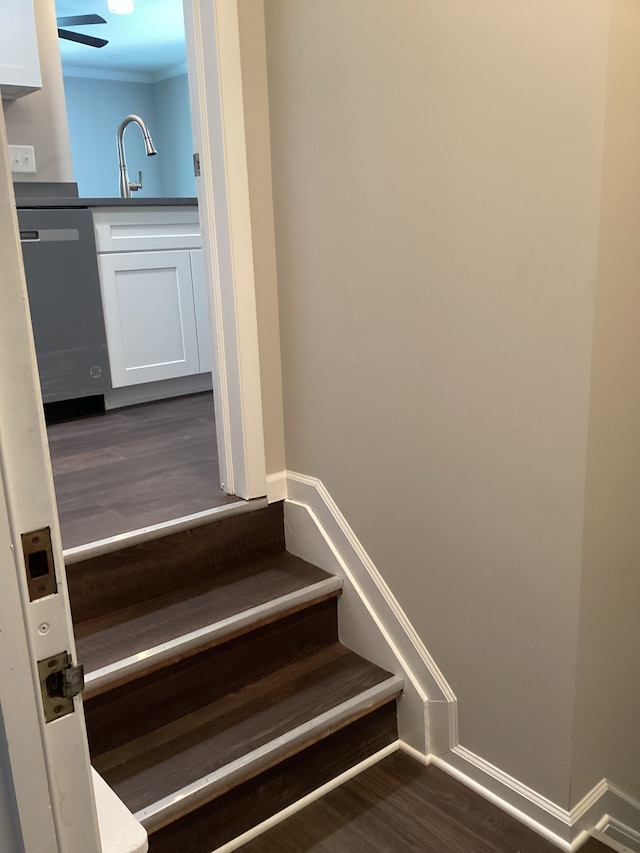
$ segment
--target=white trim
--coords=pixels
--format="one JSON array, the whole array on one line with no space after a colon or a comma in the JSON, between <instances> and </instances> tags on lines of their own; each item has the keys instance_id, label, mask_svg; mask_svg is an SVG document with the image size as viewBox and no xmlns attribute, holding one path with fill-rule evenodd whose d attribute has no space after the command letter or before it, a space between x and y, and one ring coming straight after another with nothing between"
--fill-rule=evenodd
<instances>
[{"instance_id":1,"label":"white trim","mask_svg":"<svg viewBox=\"0 0 640 853\"><path fill-rule=\"evenodd\" d=\"M588 840L590 831L605 819L610 837L626 835L627 843L640 839L640 803L610 782L602 779L570 812L459 744L456 697L352 529L319 479L286 470L285 530L288 550L342 577L344 585L340 615L341 640L344 625L359 621L355 614L359 600L366 608L368 619L356 624L345 643L388 669L405 675L405 694L398 704L401 748L423 763L433 763L568 853L578 850ZM420 699L427 728L425 750L419 738L408 737L403 730L403 706L412 689L416 700L409 710L405 724L411 733L419 723ZM386 645L392 661L381 659L380 640ZM274 482L282 482L282 472L274 476ZM354 637L356 646L349 642Z\"/></svg>"},{"instance_id":2,"label":"white trim","mask_svg":"<svg viewBox=\"0 0 640 853\"><path fill-rule=\"evenodd\" d=\"M74 699L74 713L46 724L39 692L38 662L66 650L76 660L75 648L53 484L40 391L8 157L4 118L0 116L0 287L3 303L0 315L0 339L3 345L0 366L0 567L3 591L0 606L0 699L18 813L25 846L30 850L72 853L96 853L100 847L81 698ZM53 568L58 592L30 601L21 534L43 528L51 530Z\"/></svg>"},{"instance_id":3,"label":"white trim","mask_svg":"<svg viewBox=\"0 0 640 853\"><path fill-rule=\"evenodd\" d=\"M219 0L215 4L198 0L185 2L185 25L195 149L200 152L201 177L197 180L205 275L211 298L210 324L216 357L213 369L220 469L224 491L246 499L266 495L266 468L251 216L240 39L237 0Z\"/></svg>"},{"instance_id":4,"label":"white trim","mask_svg":"<svg viewBox=\"0 0 640 853\"><path fill-rule=\"evenodd\" d=\"M356 577L372 609L378 609L385 625L397 638L397 645L404 648L407 659L417 669L422 670L423 680L433 688L437 697L450 702L457 701L454 693L390 589L324 485L319 479L287 470L287 491L290 500L304 504L310 508L338 553Z\"/></svg>"},{"instance_id":5,"label":"white trim","mask_svg":"<svg viewBox=\"0 0 640 853\"><path fill-rule=\"evenodd\" d=\"M144 72L125 71L112 69L86 68L77 66L70 66L65 63L63 70L63 78L67 77L93 79L149 84L153 82L150 73Z\"/></svg>"},{"instance_id":6,"label":"white trim","mask_svg":"<svg viewBox=\"0 0 640 853\"><path fill-rule=\"evenodd\" d=\"M149 74L152 83L162 82L162 81L187 74L187 64L185 60L184 62L179 63L159 69L157 69Z\"/></svg>"},{"instance_id":7,"label":"white trim","mask_svg":"<svg viewBox=\"0 0 640 853\"><path fill-rule=\"evenodd\" d=\"M379 751L303 797L299 800L227 843L216 849L213 853L232 853L263 833L291 817L322 797L399 750L400 744L398 740Z\"/></svg>"},{"instance_id":8,"label":"white trim","mask_svg":"<svg viewBox=\"0 0 640 853\"><path fill-rule=\"evenodd\" d=\"M570 851L578 848L571 846L570 829L570 816L568 812L550 800L465 748L457 744L446 756L430 756L431 760L434 764L519 820L563 850Z\"/></svg>"},{"instance_id":9,"label":"white trim","mask_svg":"<svg viewBox=\"0 0 640 853\"><path fill-rule=\"evenodd\" d=\"M69 565L146 542L164 537L183 530L190 529L224 518L267 507L266 499L255 499L251 501L239 501L228 504L142 528L64 550L65 565Z\"/></svg>"},{"instance_id":10,"label":"white trim","mask_svg":"<svg viewBox=\"0 0 640 853\"><path fill-rule=\"evenodd\" d=\"M618 853L638 853L640 850L640 833L631 828L622 822L606 814L598 823L595 830L590 831L591 836L595 838Z\"/></svg>"},{"instance_id":11,"label":"white trim","mask_svg":"<svg viewBox=\"0 0 640 853\"><path fill-rule=\"evenodd\" d=\"M316 740L324 734L328 734L387 701L402 691L402 680L391 675L382 682L308 720L267 743L263 744L206 776L187 785L168 796L136 812L135 816L149 831L192 808L196 808L199 802L212 796L215 791L230 788L245 776L253 776L266 766L271 766L281 759L303 747L311 736Z\"/></svg>"},{"instance_id":12,"label":"white trim","mask_svg":"<svg viewBox=\"0 0 640 853\"><path fill-rule=\"evenodd\" d=\"M619 788L606 780L602 780L570 811L564 809L526 785L458 744L445 756L429 755L424 763L432 763L481 795L568 853L578 851L593 833L594 826L600 830L604 824L625 833L628 840L633 840L638 832L630 827L640 827L640 804ZM416 757L420 757L414 750L406 749Z\"/></svg>"},{"instance_id":13,"label":"white trim","mask_svg":"<svg viewBox=\"0 0 640 853\"><path fill-rule=\"evenodd\" d=\"M267 485L267 497L268 503L272 503L285 500L288 496L287 487L287 472L283 470L272 474L268 474L266 479Z\"/></svg>"},{"instance_id":14,"label":"white trim","mask_svg":"<svg viewBox=\"0 0 640 853\"><path fill-rule=\"evenodd\" d=\"M119 70L106 68L89 68L64 64L63 69L63 78L68 77L105 80L117 82L129 82L147 84L154 84L175 77L181 76L188 73L187 62L183 62L150 71Z\"/></svg>"},{"instance_id":15,"label":"white trim","mask_svg":"<svg viewBox=\"0 0 640 853\"><path fill-rule=\"evenodd\" d=\"M447 751L457 727L456 700L452 691L390 590L326 489L318 479L287 471L286 476L285 530L288 551L342 577L344 588L339 607L340 639L349 647L387 669L403 676L405 680L405 692L398 706L398 721L400 737L424 753Z\"/></svg>"},{"instance_id":16,"label":"white trim","mask_svg":"<svg viewBox=\"0 0 640 853\"><path fill-rule=\"evenodd\" d=\"M92 775L93 787L95 796L102 853L145 853L148 849L148 839L146 831L115 793L92 767Z\"/></svg>"}]
</instances>

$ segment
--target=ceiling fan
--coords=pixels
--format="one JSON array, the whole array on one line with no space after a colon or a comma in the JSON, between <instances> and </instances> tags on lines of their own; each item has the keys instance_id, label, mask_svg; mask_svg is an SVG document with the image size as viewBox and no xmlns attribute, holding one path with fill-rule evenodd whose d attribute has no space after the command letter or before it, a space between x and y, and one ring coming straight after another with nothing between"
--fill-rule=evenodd
<instances>
[{"instance_id":1,"label":"ceiling fan","mask_svg":"<svg viewBox=\"0 0 640 853\"><path fill-rule=\"evenodd\" d=\"M96 14L82 15L57 17L58 31L58 35L60 38L97 48L101 48L108 44L107 40L79 33L73 32L63 28L69 26L80 26L96 24L104 24L107 20Z\"/></svg>"}]
</instances>

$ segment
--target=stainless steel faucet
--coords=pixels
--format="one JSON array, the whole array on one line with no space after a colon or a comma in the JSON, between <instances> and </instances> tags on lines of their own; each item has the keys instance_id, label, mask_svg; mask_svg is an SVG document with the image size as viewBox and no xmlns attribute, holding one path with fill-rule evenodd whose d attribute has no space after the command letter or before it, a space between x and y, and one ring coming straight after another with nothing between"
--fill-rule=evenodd
<instances>
[{"instance_id":1,"label":"stainless steel faucet","mask_svg":"<svg viewBox=\"0 0 640 853\"><path fill-rule=\"evenodd\" d=\"M131 123L137 124L140 128L144 138L145 148L147 156L152 156L158 153L154 146L148 129L143 119L136 115L130 114L124 118L119 127L117 133L117 143L119 163L119 172L120 194L120 198L131 198L131 192L136 191L142 188L142 171L138 172L138 182L131 182L128 177L124 149L124 132L127 126Z\"/></svg>"}]
</instances>

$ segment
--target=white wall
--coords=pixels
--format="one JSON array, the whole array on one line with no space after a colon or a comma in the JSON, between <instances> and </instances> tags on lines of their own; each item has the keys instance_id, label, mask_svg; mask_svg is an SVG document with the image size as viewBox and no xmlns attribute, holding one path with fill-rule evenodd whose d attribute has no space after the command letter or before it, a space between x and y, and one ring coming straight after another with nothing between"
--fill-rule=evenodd
<instances>
[{"instance_id":1,"label":"white wall","mask_svg":"<svg viewBox=\"0 0 640 853\"><path fill-rule=\"evenodd\" d=\"M14 174L14 181L66 182L74 180L58 42L54 0L39 0L34 4L42 80L42 89L12 102L3 103L8 140L10 144L28 144L34 146L37 174Z\"/></svg>"},{"instance_id":2,"label":"white wall","mask_svg":"<svg viewBox=\"0 0 640 853\"><path fill-rule=\"evenodd\" d=\"M640 110L638 99L640 88L640 8L634 0L614 0L612 16L607 101L600 251L597 284L597 307L594 342L583 578L582 582L572 805L604 776L640 800L640 748L638 728L640 717L640 292Z\"/></svg>"},{"instance_id":3,"label":"white wall","mask_svg":"<svg viewBox=\"0 0 640 853\"><path fill-rule=\"evenodd\" d=\"M321 478L401 603L458 696L461 744L564 807L569 803L592 332L598 234L607 43L608 5L597 0L545 0L531 5L504 0L405 0L401 4L380 0L269 0L265 3L282 347L287 467Z\"/></svg>"}]
</instances>

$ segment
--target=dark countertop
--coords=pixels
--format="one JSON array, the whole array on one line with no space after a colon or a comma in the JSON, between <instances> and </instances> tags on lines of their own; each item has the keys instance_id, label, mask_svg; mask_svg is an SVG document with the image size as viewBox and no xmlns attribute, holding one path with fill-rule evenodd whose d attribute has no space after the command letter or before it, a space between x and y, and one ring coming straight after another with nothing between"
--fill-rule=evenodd
<instances>
[{"instance_id":1,"label":"dark countertop","mask_svg":"<svg viewBox=\"0 0 640 853\"><path fill-rule=\"evenodd\" d=\"M20 209L27 208L83 208L116 207L126 208L133 207L176 207L197 206L197 198L151 198L137 197L129 199L113 198L33 197L34 198L16 197L16 207Z\"/></svg>"},{"instance_id":2,"label":"dark countertop","mask_svg":"<svg viewBox=\"0 0 640 853\"><path fill-rule=\"evenodd\" d=\"M85 208L108 207L170 207L197 206L197 198L184 197L176 198L156 198L135 196L129 199L123 199L118 197L100 198L79 198L77 184L73 182L26 182L14 182L14 192L17 208Z\"/></svg>"}]
</instances>

